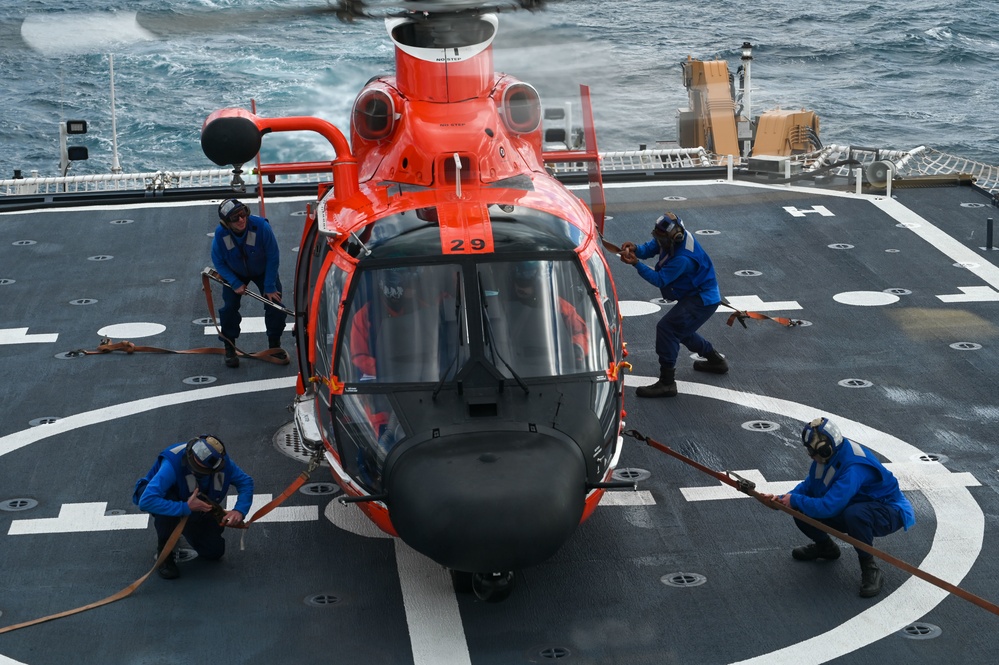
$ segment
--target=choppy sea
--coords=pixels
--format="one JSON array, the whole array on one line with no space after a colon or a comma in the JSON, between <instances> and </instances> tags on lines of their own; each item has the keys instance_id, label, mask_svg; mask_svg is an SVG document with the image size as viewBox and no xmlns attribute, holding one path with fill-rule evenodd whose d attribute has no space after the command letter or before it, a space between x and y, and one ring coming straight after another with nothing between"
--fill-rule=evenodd
<instances>
[{"instance_id":1,"label":"choppy sea","mask_svg":"<svg viewBox=\"0 0 999 665\"><path fill-rule=\"evenodd\" d=\"M834 3L805 3L782 0L746 2L671 0L562 0L537 13L502 13L494 48L496 68L536 85L546 106L576 99L580 82L591 86L600 150L624 150L676 139L676 113L688 105L679 63L688 57L727 59L735 72L744 40L754 44L752 114L776 107L814 109L820 116L823 142L903 149L925 146L999 166L999 4L992 0L969 0L957 6L949 0L840 0ZM15 169L57 175L60 121L86 119L89 132L70 143L89 147L90 160L74 163L71 174L109 172L112 162L112 116L116 120L118 155L125 172L213 168L201 152L198 133L207 114L220 107L256 105L259 115L316 115L344 128L356 92L370 77L392 71L394 54L382 21L342 22L314 10L326 8L325 0L22 0L7 0L0 9L0 75L6 80L0 100L0 179L12 177ZM264 140L263 161L329 159L333 152L322 138L284 134ZM115 114L111 114L110 55L114 54Z\"/></svg>"}]
</instances>

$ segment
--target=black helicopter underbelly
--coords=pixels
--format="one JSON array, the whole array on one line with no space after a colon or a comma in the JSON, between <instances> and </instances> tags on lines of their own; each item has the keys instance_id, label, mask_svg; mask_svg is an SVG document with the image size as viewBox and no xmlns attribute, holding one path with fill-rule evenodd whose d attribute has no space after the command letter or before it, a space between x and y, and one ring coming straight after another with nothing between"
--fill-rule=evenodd
<instances>
[{"instance_id":1,"label":"black helicopter underbelly","mask_svg":"<svg viewBox=\"0 0 999 665\"><path fill-rule=\"evenodd\" d=\"M472 572L506 571L538 564L553 555L581 522L588 484L601 481L617 439L615 386L601 377L581 376L532 382L526 392L516 385L449 388L432 397L432 391L399 391L390 396L411 434L389 453L380 472L381 487L393 526L405 543L447 567Z\"/></svg>"},{"instance_id":2,"label":"black helicopter underbelly","mask_svg":"<svg viewBox=\"0 0 999 665\"><path fill-rule=\"evenodd\" d=\"M504 571L538 564L553 555L577 527L583 513L585 494L585 464L579 447L566 437L551 433L503 431L479 432L435 438L410 448L396 459L385 479L392 523L406 544L448 567L471 572Z\"/></svg>"}]
</instances>

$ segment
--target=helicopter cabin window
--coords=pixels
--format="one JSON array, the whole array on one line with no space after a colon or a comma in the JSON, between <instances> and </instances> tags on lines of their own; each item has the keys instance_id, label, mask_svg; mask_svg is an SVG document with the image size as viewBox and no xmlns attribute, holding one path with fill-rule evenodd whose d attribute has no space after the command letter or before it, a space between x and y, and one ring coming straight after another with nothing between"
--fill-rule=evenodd
<instances>
[{"instance_id":1,"label":"helicopter cabin window","mask_svg":"<svg viewBox=\"0 0 999 665\"><path fill-rule=\"evenodd\" d=\"M601 319L590 293L591 289L577 263L568 258L564 260L529 260L485 263L478 266L478 275L483 308L483 331L486 357L506 378L551 376L600 371L608 366L608 352Z\"/></svg>"},{"instance_id":2,"label":"helicopter cabin window","mask_svg":"<svg viewBox=\"0 0 999 665\"><path fill-rule=\"evenodd\" d=\"M337 374L345 384L390 383L421 383L452 379L468 357L467 326L462 309L461 267L451 264L390 266L364 270L356 276L343 320Z\"/></svg>"},{"instance_id":3,"label":"helicopter cabin window","mask_svg":"<svg viewBox=\"0 0 999 665\"><path fill-rule=\"evenodd\" d=\"M323 292L319 302L319 310L317 314L315 338L313 342L315 346L315 375L328 378L332 376L332 351L341 296L346 277L346 273L331 264L323 282Z\"/></svg>"},{"instance_id":4,"label":"helicopter cabin window","mask_svg":"<svg viewBox=\"0 0 999 665\"><path fill-rule=\"evenodd\" d=\"M369 490L377 492L381 490L381 471L389 451L407 435L388 396L383 394L359 394L343 394L334 402L333 409L337 444L344 467L352 476L361 480Z\"/></svg>"},{"instance_id":5,"label":"helicopter cabin window","mask_svg":"<svg viewBox=\"0 0 999 665\"><path fill-rule=\"evenodd\" d=\"M611 348L616 349L620 348L620 335L619 314L612 284L608 276L608 271L602 255L598 252L594 252L587 261L588 266L596 284L598 299L604 310L608 325L611 339Z\"/></svg>"}]
</instances>

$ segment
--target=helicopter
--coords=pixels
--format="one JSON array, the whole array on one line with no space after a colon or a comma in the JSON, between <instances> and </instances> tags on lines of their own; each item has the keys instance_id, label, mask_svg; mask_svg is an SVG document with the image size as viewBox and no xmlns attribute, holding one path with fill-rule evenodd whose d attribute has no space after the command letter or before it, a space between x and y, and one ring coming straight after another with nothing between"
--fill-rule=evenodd
<instances>
[{"instance_id":1,"label":"helicopter","mask_svg":"<svg viewBox=\"0 0 999 665\"><path fill-rule=\"evenodd\" d=\"M308 130L326 137L336 153L332 161L260 165L260 176L322 171L332 173L307 208L294 278L295 342L299 371L293 412L302 445L326 458L345 503L354 503L377 527L450 570L455 588L492 603L507 598L515 586L516 571L547 561L592 513L606 490L628 486L611 478L622 449L624 343L615 287L600 246L604 211L592 117L584 87L585 150L544 151L541 97L532 85L494 71L491 46L498 27L497 13L511 4L458 2L408 3L382 17L395 48L395 74L373 77L358 94L351 110L349 140L334 124L316 117L265 118L240 108L219 109L207 117L200 136L204 152L214 163L239 168L258 154L264 134ZM578 161L590 164L590 208L550 173L545 162ZM369 16L365 2L340 3L348 19ZM533 10L540 3L526 0L514 5Z\"/></svg>"}]
</instances>

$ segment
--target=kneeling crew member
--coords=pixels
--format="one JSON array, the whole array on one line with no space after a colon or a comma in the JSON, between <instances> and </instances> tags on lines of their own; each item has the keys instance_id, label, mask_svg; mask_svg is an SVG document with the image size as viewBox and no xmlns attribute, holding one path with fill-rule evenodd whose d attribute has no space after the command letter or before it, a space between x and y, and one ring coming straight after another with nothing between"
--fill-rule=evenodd
<instances>
[{"instance_id":1,"label":"kneeling crew member","mask_svg":"<svg viewBox=\"0 0 999 665\"><path fill-rule=\"evenodd\" d=\"M190 515L182 533L199 557L209 560L219 560L225 553L225 542L222 533L225 526L235 527L242 524L251 505L254 485L251 477L239 468L227 454L221 441L213 435L202 435L185 443L175 444L161 452L147 476L138 482L134 498L140 509L152 514L158 539L157 557L162 550L182 517ZM168 556L157 571L164 579L175 579L180 574L173 556ZM217 509L225 500L230 484L236 487L238 496L233 510Z\"/></svg>"}]
</instances>

